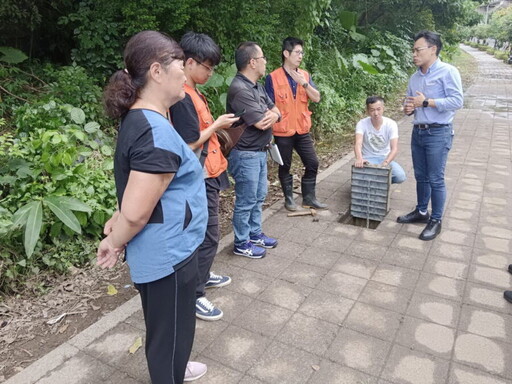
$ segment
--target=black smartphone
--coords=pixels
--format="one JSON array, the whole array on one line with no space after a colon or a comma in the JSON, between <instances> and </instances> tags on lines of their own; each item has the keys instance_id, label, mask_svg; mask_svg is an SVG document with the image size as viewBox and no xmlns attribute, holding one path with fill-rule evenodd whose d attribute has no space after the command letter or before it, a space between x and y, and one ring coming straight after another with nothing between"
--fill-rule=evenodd
<instances>
[{"instance_id":1,"label":"black smartphone","mask_svg":"<svg viewBox=\"0 0 512 384\"><path fill-rule=\"evenodd\" d=\"M234 112L234 117L239 117L243 115L246 111L246 109L242 109L242 110L235 113Z\"/></svg>"}]
</instances>

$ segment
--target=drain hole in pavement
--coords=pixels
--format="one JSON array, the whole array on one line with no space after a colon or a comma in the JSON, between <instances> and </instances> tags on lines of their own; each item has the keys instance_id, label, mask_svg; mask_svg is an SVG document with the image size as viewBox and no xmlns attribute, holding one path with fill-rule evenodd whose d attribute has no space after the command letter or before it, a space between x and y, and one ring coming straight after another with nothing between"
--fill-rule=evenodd
<instances>
[{"instance_id":1,"label":"drain hole in pavement","mask_svg":"<svg viewBox=\"0 0 512 384\"><path fill-rule=\"evenodd\" d=\"M342 212L338 221L339 223L372 229L376 229L381 222L379 221L369 219L365 218L354 217L350 214L350 210L345 211L347 212Z\"/></svg>"}]
</instances>

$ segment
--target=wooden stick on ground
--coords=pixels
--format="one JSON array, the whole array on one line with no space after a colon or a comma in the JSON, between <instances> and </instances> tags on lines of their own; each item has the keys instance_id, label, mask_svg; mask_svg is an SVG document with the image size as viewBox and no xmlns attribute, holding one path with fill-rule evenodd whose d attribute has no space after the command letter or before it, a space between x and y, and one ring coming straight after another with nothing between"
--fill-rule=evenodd
<instances>
[{"instance_id":1,"label":"wooden stick on ground","mask_svg":"<svg viewBox=\"0 0 512 384\"><path fill-rule=\"evenodd\" d=\"M312 208L308 210L307 210L290 213L287 214L288 217L294 217L311 215L312 216L316 216L316 210Z\"/></svg>"}]
</instances>

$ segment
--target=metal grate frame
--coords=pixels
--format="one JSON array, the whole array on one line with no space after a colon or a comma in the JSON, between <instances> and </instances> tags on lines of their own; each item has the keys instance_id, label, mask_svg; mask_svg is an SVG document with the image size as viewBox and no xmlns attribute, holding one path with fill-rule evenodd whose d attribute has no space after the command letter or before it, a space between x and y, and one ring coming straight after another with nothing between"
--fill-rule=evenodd
<instances>
[{"instance_id":1,"label":"metal grate frame","mask_svg":"<svg viewBox=\"0 0 512 384\"><path fill-rule=\"evenodd\" d=\"M385 217L389 210L391 177L391 167L379 167L370 165L366 165L362 168L358 168L352 165L351 207L351 216L369 220L382 221Z\"/></svg>"}]
</instances>

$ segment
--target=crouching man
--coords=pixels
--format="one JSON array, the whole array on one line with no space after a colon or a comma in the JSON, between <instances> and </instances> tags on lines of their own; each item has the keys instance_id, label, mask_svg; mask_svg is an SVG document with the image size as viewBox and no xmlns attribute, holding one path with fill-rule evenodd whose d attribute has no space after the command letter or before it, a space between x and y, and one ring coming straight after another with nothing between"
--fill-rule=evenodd
<instances>
[{"instance_id":1,"label":"crouching man","mask_svg":"<svg viewBox=\"0 0 512 384\"><path fill-rule=\"evenodd\" d=\"M354 150L356 158L355 167L363 167L366 162L383 166L390 166L392 175L392 183L402 183L407 179L403 169L394 159L398 152L398 128L397 123L393 120L383 116L385 108L383 99L379 96L371 96L366 99L366 111L369 116L361 120L356 124L355 143Z\"/></svg>"}]
</instances>

